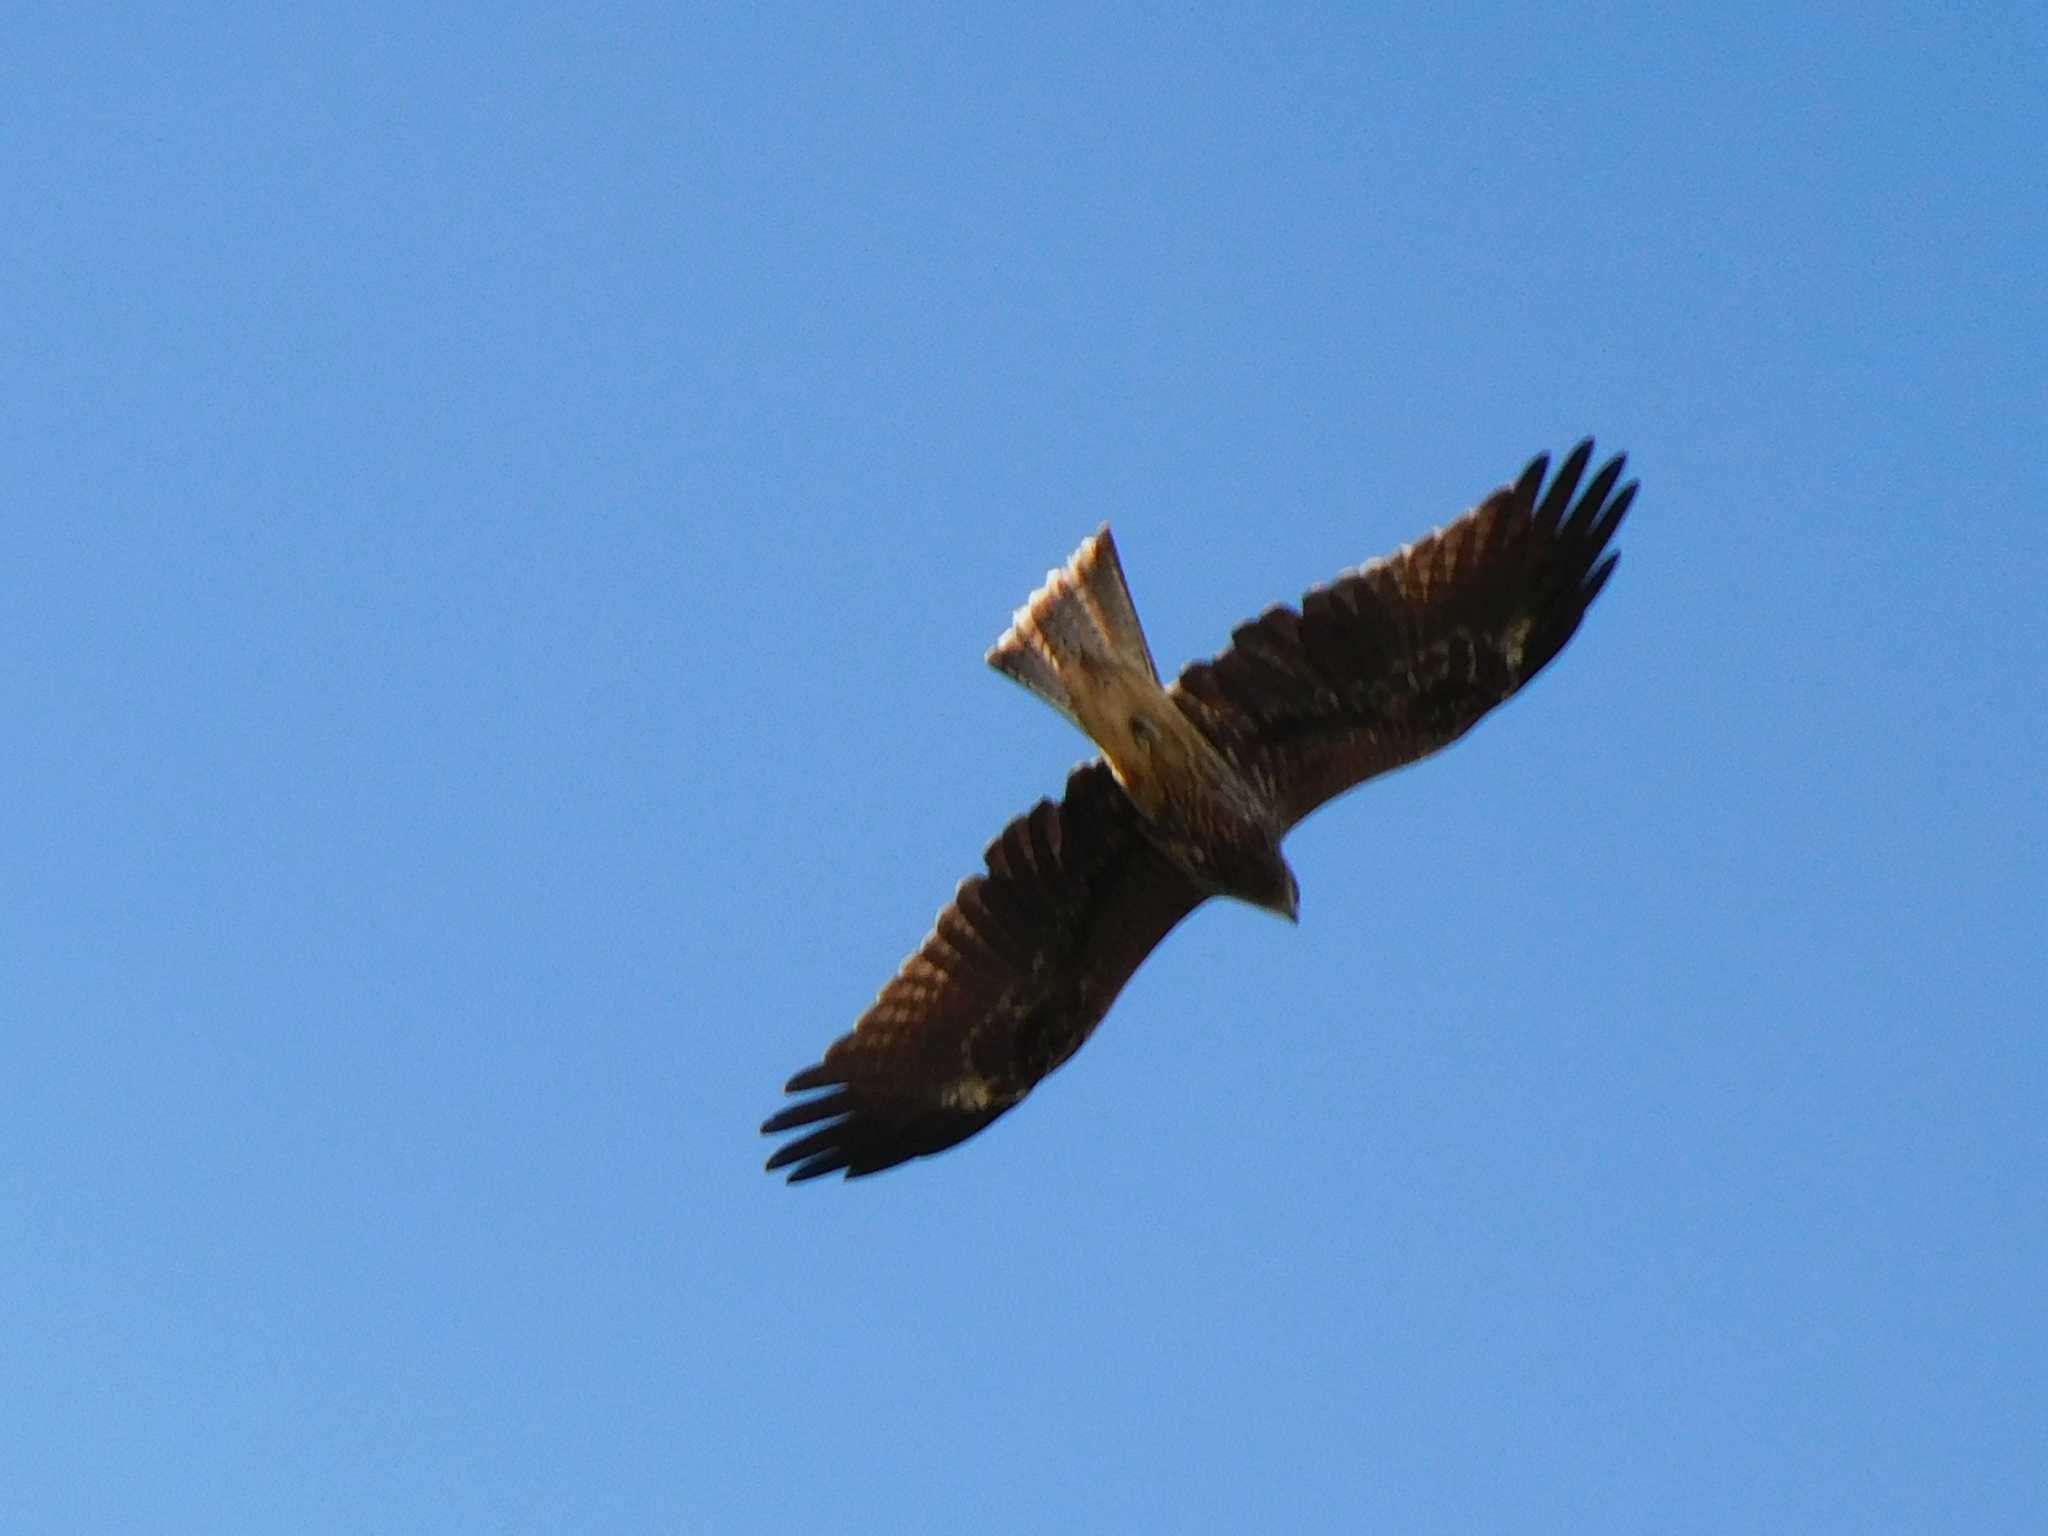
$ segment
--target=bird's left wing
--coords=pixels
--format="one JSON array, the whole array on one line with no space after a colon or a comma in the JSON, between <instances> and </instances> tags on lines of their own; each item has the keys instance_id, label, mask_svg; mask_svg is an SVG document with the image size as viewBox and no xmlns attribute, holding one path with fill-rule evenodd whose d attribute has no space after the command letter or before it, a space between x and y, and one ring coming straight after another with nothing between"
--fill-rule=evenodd
<instances>
[{"instance_id":1,"label":"bird's left wing","mask_svg":"<svg viewBox=\"0 0 2048 1536\"><path fill-rule=\"evenodd\" d=\"M906 960L853 1029L786 1085L788 1093L824 1092L788 1106L763 1124L764 1135L812 1127L774 1152L767 1169L790 1168L791 1183L842 1170L851 1178L950 1147L996 1119L1083 1044L1134 970L1174 925L1200 902L1203 893L1144 837L1138 813L1102 761L1076 768L1058 805L1046 800L1011 822L986 851L987 873L964 880L920 948Z\"/></svg>"},{"instance_id":2,"label":"bird's left wing","mask_svg":"<svg viewBox=\"0 0 2048 1536\"><path fill-rule=\"evenodd\" d=\"M1612 458L1579 490L1593 449L1590 440L1577 445L1545 488L1548 456L1533 459L1516 484L1496 491L1467 513L1413 543L1306 593L1299 610L1278 606L1239 628L1217 658L1188 666L1168 691L1179 707L1273 800L1287 826L1353 785L1445 747L1531 679L1567 642L1616 564L1606 547L1635 495L1636 484L1619 485L1625 460Z\"/></svg>"}]
</instances>

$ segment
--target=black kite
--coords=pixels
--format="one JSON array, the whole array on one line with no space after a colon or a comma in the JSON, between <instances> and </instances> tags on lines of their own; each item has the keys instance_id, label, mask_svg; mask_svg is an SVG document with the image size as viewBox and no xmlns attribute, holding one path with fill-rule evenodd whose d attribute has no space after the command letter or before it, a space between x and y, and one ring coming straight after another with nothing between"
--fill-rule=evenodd
<instances>
[{"instance_id":1,"label":"black kite","mask_svg":"<svg viewBox=\"0 0 2048 1536\"><path fill-rule=\"evenodd\" d=\"M1337 793L1448 745L1540 671L1570 638L1618 559L1604 552L1638 488L1620 483L1624 459L1612 458L1573 500L1592 454L1591 440L1577 446L1545 489L1547 455L1451 524L1306 594L1298 611L1278 605L1235 631L1226 650L1161 689L1106 525L1036 592L986 659L1072 719L1104 754L1071 773L1061 802L1044 801L1011 823L985 852L987 873L964 879L925 940L846 1035L786 1084L788 1093L822 1092L784 1108L761 1127L769 1135L812 1126L767 1160L795 1182L842 1170L851 1178L954 1146L1011 1108L1086 1041L1132 973L1173 926L1210 895L1233 896L1294 920L1299 888L1278 847L1288 829Z\"/></svg>"}]
</instances>

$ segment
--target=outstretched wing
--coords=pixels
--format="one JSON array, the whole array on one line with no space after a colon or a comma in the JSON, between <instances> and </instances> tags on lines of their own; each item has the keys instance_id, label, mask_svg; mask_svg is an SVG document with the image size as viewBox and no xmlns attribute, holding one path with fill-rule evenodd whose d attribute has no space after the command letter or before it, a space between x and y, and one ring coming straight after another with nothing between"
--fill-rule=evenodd
<instances>
[{"instance_id":1,"label":"outstretched wing","mask_svg":"<svg viewBox=\"0 0 2048 1536\"><path fill-rule=\"evenodd\" d=\"M1212 660L1189 666L1169 690L1178 705L1243 770L1273 795L1287 825L1367 778L1421 758L1453 741L1542 669L1567 642L1617 562L1605 549L1637 491L1634 481L1617 489L1625 459L1610 459L1574 499L1594 448L1589 439L1572 451L1544 490L1548 455L1534 458L1515 485L1498 490L1464 515L1404 548L1307 592L1298 611L1278 606L1234 631L1230 646Z\"/></svg>"},{"instance_id":2,"label":"outstretched wing","mask_svg":"<svg viewBox=\"0 0 2048 1536\"><path fill-rule=\"evenodd\" d=\"M854 1177L950 1147L995 1120L1080 1047L1144 957L1202 898L1202 893L1142 836L1138 812L1098 760L1073 771L1060 804L1045 801L1010 823L986 851L987 873L965 879L927 937L850 1031L785 1086L787 1092L825 1091L786 1108L763 1123L764 1135L817 1126L776 1150L767 1169L790 1167L791 1183L840 1170Z\"/></svg>"}]
</instances>

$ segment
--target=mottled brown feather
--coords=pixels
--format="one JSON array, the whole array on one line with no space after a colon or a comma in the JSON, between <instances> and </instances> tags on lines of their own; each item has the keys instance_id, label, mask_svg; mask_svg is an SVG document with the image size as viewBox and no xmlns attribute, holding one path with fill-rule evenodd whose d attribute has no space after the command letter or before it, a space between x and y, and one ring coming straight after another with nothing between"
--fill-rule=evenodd
<instances>
[{"instance_id":1,"label":"mottled brown feather","mask_svg":"<svg viewBox=\"0 0 2048 1536\"><path fill-rule=\"evenodd\" d=\"M985 852L986 873L965 879L926 939L851 1030L827 1050L822 1061L789 1079L788 1092L829 1091L787 1107L761 1127L768 1135L830 1122L779 1148L767 1163L795 1182L838 1171L857 1176L950 1147L1012 1107L1085 1041L1137 966L1201 897L1199 889L1143 837L1137 812L1100 761L1075 769L1059 805L1046 800L1010 824Z\"/></svg>"},{"instance_id":2,"label":"mottled brown feather","mask_svg":"<svg viewBox=\"0 0 2048 1536\"><path fill-rule=\"evenodd\" d=\"M1593 447L1587 440L1570 453L1539 500L1549 459L1537 457L1514 486L1495 492L1466 514L1398 551L1307 592L1298 611L1278 606L1236 631L1223 653L1185 669L1168 693L1238 767L1273 796L1288 826L1357 783L1428 755L1451 742L1535 676L1569 639L1614 566L1615 555L1601 556L1636 493L1634 482L1616 491L1625 460L1616 456L1578 493Z\"/></svg>"}]
</instances>

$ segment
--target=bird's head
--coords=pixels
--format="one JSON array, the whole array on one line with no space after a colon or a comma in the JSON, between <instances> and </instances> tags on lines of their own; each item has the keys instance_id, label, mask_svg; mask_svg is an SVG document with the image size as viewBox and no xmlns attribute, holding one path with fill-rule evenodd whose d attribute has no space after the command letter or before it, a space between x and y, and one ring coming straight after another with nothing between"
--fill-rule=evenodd
<instances>
[{"instance_id":1,"label":"bird's head","mask_svg":"<svg viewBox=\"0 0 2048 1536\"><path fill-rule=\"evenodd\" d=\"M1298 922L1299 902L1299 882L1274 843L1264 843L1242 849L1229 862L1226 890L1229 895L1271 912L1293 923Z\"/></svg>"}]
</instances>

